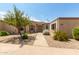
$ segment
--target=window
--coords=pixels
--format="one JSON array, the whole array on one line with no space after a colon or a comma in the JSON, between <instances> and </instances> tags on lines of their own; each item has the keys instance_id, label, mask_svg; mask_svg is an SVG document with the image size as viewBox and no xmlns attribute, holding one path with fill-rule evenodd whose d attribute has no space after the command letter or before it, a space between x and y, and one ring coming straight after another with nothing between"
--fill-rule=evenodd
<instances>
[{"instance_id":1,"label":"window","mask_svg":"<svg viewBox=\"0 0 79 59\"><path fill-rule=\"evenodd\" d=\"M48 25L46 25L46 29L49 29Z\"/></svg>"},{"instance_id":2,"label":"window","mask_svg":"<svg viewBox=\"0 0 79 59\"><path fill-rule=\"evenodd\" d=\"M52 29L55 30L56 28L56 23L54 24L52 24Z\"/></svg>"}]
</instances>

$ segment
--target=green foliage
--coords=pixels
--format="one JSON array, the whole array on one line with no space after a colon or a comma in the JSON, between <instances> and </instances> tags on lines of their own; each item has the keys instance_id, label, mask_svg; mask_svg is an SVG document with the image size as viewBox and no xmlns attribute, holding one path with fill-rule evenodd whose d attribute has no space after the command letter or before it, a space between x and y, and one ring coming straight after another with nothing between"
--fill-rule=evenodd
<instances>
[{"instance_id":1,"label":"green foliage","mask_svg":"<svg viewBox=\"0 0 79 59\"><path fill-rule=\"evenodd\" d=\"M75 27L77 28L72 29L72 35L74 39L79 40L79 27Z\"/></svg>"},{"instance_id":2,"label":"green foliage","mask_svg":"<svg viewBox=\"0 0 79 59\"><path fill-rule=\"evenodd\" d=\"M18 28L24 27L29 24L30 24L30 21L28 16L24 16L24 12L19 10L14 6L14 7L13 11L9 11L5 16L4 18L4 22L10 24L8 25L12 25L15 26L19 31L20 29Z\"/></svg>"},{"instance_id":3,"label":"green foliage","mask_svg":"<svg viewBox=\"0 0 79 59\"><path fill-rule=\"evenodd\" d=\"M27 33L23 33L22 36L23 39L28 39L28 37Z\"/></svg>"},{"instance_id":4,"label":"green foliage","mask_svg":"<svg viewBox=\"0 0 79 59\"><path fill-rule=\"evenodd\" d=\"M54 40L63 41L69 41L68 38L67 34L66 33L61 31L57 31L56 33L55 31Z\"/></svg>"},{"instance_id":5,"label":"green foliage","mask_svg":"<svg viewBox=\"0 0 79 59\"><path fill-rule=\"evenodd\" d=\"M4 31L0 31L0 36L6 36L10 34L9 32Z\"/></svg>"}]
</instances>

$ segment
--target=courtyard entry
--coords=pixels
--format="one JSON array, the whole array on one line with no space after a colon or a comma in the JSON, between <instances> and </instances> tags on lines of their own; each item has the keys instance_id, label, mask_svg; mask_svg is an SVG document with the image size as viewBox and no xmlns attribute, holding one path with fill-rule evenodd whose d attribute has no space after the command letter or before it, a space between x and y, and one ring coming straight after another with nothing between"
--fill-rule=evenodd
<instances>
[{"instance_id":1,"label":"courtyard entry","mask_svg":"<svg viewBox=\"0 0 79 59\"><path fill-rule=\"evenodd\" d=\"M30 26L29 27L29 32L34 33L35 31L35 27L36 26L32 25Z\"/></svg>"},{"instance_id":2,"label":"courtyard entry","mask_svg":"<svg viewBox=\"0 0 79 59\"><path fill-rule=\"evenodd\" d=\"M37 25L37 32L42 32L43 30L43 26L41 25Z\"/></svg>"}]
</instances>

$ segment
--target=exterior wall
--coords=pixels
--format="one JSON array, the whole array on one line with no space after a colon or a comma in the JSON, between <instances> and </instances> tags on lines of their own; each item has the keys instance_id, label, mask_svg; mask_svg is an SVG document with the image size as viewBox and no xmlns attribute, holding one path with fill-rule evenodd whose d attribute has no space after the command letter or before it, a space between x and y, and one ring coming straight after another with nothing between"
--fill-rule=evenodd
<instances>
[{"instance_id":1,"label":"exterior wall","mask_svg":"<svg viewBox=\"0 0 79 59\"><path fill-rule=\"evenodd\" d=\"M63 19L60 19L59 22L59 30L66 32L70 38L72 35L72 29L75 27L79 27L79 18L67 18Z\"/></svg>"},{"instance_id":2,"label":"exterior wall","mask_svg":"<svg viewBox=\"0 0 79 59\"><path fill-rule=\"evenodd\" d=\"M56 31L60 30L59 29L59 20L54 20L56 21L51 22L49 26L49 30L52 37L54 35L53 32ZM56 29L54 30L52 28L52 24L56 24Z\"/></svg>"},{"instance_id":3,"label":"exterior wall","mask_svg":"<svg viewBox=\"0 0 79 59\"><path fill-rule=\"evenodd\" d=\"M18 33L17 29L15 27L2 22L0 22L0 30L8 31L8 32L16 34Z\"/></svg>"},{"instance_id":4,"label":"exterior wall","mask_svg":"<svg viewBox=\"0 0 79 59\"><path fill-rule=\"evenodd\" d=\"M42 32L45 28L46 30L46 27L47 23L37 22L32 22L31 25L27 26L26 27L26 32L34 32L32 33L37 32ZM31 28L35 29L32 31Z\"/></svg>"},{"instance_id":5,"label":"exterior wall","mask_svg":"<svg viewBox=\"0 0 79 59\"><path fill-rule=\"evenodd\" d=\"M27 24L26 28L26 32L29 32L29 26Z\"/></svg>"},{"instance_id":6,"label":"exterior wall","mask_svg":"<svg viewBox=\"0 0 79 59\"><path fill-rule=\"evenodd\" d=\"M0 24L0 30L3 30L4 25L1 21Z\"/></svg>"},{"instance_id":7,"label":"exterior wall","mask_svg":"<svg viewBox=\"0 0 79 59\"><path fill-rule=\"evenodd\" d=\"M69 37L72 37L72 29L76 27L79 27L79 18L56 18L58 19L50 23L50 33L52 33L54 31L58 31L58 30L66 32ZM56 23L56 30L52 30L51 25L53 24Z\"/></svg>"},{"instance_id":8,"label":"exterior wall","mask_svg":"<svg viewBox=\"0 0 79 59\"><path fill-rule=\"evenodd\" d=\"M46 29L46 25L47 25L46 23L42 23L42 22L32 22L32 24L31 25L28 25L26 26L26 32L31 32L30 27L35 26L33 27L34 28L34 32L33 32L34 33L34 32L40 32L40 31L42 32L43 30ZM17 28L14 27L15 27L2 22L0 22L0 30L4 30L4 31L7 31L13 34L14 33L14 34L18 34L18 31ZM31 26L31 25L33 25Z\"/></svg>"},{"instance_id":9,"label":"exterior wall","mask_svg":"<svg viewBox=\"0 0 79 59\"><path fill-rule=\"evenodd\" d=\"M45 25L44 23L43 29L45 29L49 30L50 28L50 23L46 23Z\"/></svg>"},{"instance_id":10,"label":"exterior wall","mask_svg":"<svg viewBox=\"0 0 79 59\"><path fill-rule=\"evenodd\" d=\"M32 23L31 25L29 25L29 32L37 32L36 24L35 23ZM33 28L31 29L31 28ZM33 30L32 29L33 29Z\"/></svg>"},{"instance_id":11,"label":"exterior wall","mask_svg":"<svg viewBox=\"0 0 79 59\"><path fill-rule=\"evenodd\" d=\"M5 30L13 34L18 34L18 32L17 28L16 28L13 26L6 24L5 24L3 28Z\"/></svg>"},{"instance_id":12,"label":"exterior wall","mask_svg":"<svg viewBox=\"0 0 79 59\"><path fill-rule=\"evenodd\" d=\"M50 31L56 31L59 30L59 20L54 20L56 21L51 22L49 26ZM54 30L52 28L52 24L56 24L56 29Z\"/></svg>"}]
</instances>

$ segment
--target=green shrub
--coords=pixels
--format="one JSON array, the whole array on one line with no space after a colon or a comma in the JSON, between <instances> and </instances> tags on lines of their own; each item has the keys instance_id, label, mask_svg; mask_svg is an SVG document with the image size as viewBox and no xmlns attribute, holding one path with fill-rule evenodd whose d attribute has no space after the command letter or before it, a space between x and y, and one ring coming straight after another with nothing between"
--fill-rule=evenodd
<instances>
[{"instance_id":1,"label":"green shrub","mask_svg":"<svg viewBox=\"0 0 79 59\"><path fill-rule=\"evenodd\" d=\"M63 41L69 41L68 38L67 34L66 33L61 31L57 31L56 33L55 31L54 40Z\"/></svg>"},{"instance_id":2,"label":"green shrub","mask_svg":"<svg viewBox=\"0 0 79 59\"><path fill-rule=\"evenodd\" d=\"M72 35L74 39L79 40L79 27L75 27L77 28L72 29Z\"/></svg>"},{"instance_id":3,"label":"green shrub","mask_svg":"<svg viewBox=\"0 0 79 59\"><path fill-rule=\"evenodd\" d=\"M0 31L0 36L6 36L10 34L9 32L4 31Z\"/></svg>"},{"instance_id":4,"label":"green shrub","mask_svg":"<svg viewBox=\"0 0 79 59\"><path fill-rule=\"evenodd\" d=\"M28 37L27 33L23 33L22 39L23 38L24 39L28 39Z\"/></svg>"}]
</instances>

